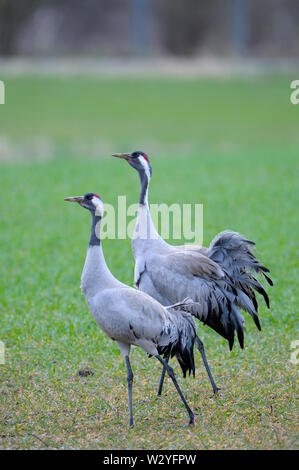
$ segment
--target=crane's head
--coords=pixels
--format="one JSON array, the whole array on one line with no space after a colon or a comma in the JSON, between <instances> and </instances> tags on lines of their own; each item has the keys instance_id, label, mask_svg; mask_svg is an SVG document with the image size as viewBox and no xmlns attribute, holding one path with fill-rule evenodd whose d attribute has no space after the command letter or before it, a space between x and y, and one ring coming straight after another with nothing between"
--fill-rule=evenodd
<instances>
[{"instance_id":1,"label":"crane's head","mask_svg":"<svg viewBox=\"0 0 299 470\"><path fill-rule=\"evenodd\" d=\"M116 153L111 155L118 158L120 158L125 159L127 162L141 174L145 173L149 180L152 174L152 170L148 155L141 151L135 151L131 153Z\"/></svg>"},{"instance_id":2,"label":"crane's head","mask_svg":"<svg viewBox=\"0 0 299 470\"><path fill-rule=\"evenodd\" d=\"M76 202L84 208L87 209L92 212L96 214L94 215L102 216L104 211L104 205L102 200L98 194L94 193L88 193L83 196L79 196L71 197L64 198L65 201L74 202Z\"/></svg>"}]
</instances>

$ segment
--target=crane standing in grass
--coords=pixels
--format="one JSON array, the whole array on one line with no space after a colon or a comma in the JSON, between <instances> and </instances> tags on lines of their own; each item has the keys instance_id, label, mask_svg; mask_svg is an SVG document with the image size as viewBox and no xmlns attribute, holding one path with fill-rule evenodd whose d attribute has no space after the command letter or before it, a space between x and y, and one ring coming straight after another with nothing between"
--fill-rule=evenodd
<instances>
[{"instance_id":1,"label":"crane standing in grass","mask_svg":"<svg viewBox=\"0 0 299 470\"><path fill-rule=\"evenodd\" d=\"M129 357L131 345L139 346L152 356L158 359L171 378L185 406L190 418L189 424L194 424L194 415L178 385L173 370L161 356L167 357L176 355L185 376L187 371L194 373L193 345L196 333L192 317L189 313L183 311L171 309L170 311L149 295L123 284L114 277L107 267L102 249L100 237L100 227L105 205L96 193L89 193L84 196L71 197L65 198L65 201L75 202L90 211L92 217L91 232L87 254L81 280L81 288L86 298L90 310L95 320L102 329L111 339L116 341L125 358L127 373L130 419L130 426L133 426L133 403L132 396L133 374L130 363Z\"/></svg>"},{"instance_id":2,"label":"crane standing in grass","mask_svg":"<svg viewBox=\"0 0 299 470\"><path fill-rule=\"evenodd\" d=\"M273 282L265 273L270 271L258 261L252 251L254 243L246 239L237 232L225 231L218 234L207 248L194 245L174 246L168 244L158 235L151 218L148 202L148 191L152 170L148 156L144 152L137 151L130 153L117 153L112 156L124 159L139 173L141 186L137 221L132 246L135 259L135 272L134 281L135 285L155 298L164 305L176 302L180 299L188 297L194 302L186 309L202 322L208 325L229 342L229 348L233 349L235 330L242 349L244 345L244 335L243 331L244 319L239 309L247 311L252 317L258 329L261 329L258 317L258 305L254 290L262 294L269 308L269 302L268 295L252 273L262 273L271 286ZM207 370L215 394L218 390L212 377L205 355L203 344L197 336L196 342ZM158 393L161 394L165 372L164 368L162 375Z\"/></svg>"}]
</instances>

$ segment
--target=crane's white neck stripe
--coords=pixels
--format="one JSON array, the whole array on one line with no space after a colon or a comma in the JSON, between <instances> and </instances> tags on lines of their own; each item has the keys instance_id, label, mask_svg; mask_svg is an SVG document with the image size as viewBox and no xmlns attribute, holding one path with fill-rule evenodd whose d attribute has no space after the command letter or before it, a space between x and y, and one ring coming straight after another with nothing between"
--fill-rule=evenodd
<instances>
[{"instance_id":1,"label":"crane's white neck stripe","mask_svg":"<svg viewBox=\"0 0 299 470\"><path fill-rule=\"evenodd\" d=\"M95 211L95 215L101 217L103 216L104 210L104 205L102 201L97 197L94 196L92 199L92 202L95 207L96 207Z\"/></svg>"},{"instance_id":2,"label":"crane's white neck stripe","mask_svg":"<svg viewBox=\"0 0 299 470\"><path fill-rule=\"evenodd\" d=\"M149 181L151 177L150 172L149 166L147 161L142 155L141 157L140 155L139 160L143 167L148 180Z\"/></svg>"},{"instance_id":3,"label":"crane's white neck stripe","mask_svg":"<svg viewBox=\"0 0 299 470\"><path fill-rule=\"evenodd\" d=\"M140 158L139 156L139 161L141 164L143 168L143 170L139 170L140 179L141 183L141 189L139 203L143 205L148 205L148 188L151 175L150 174L150 169L148 163L145 158L141 156Z\"/></svg>"}]
</instances>

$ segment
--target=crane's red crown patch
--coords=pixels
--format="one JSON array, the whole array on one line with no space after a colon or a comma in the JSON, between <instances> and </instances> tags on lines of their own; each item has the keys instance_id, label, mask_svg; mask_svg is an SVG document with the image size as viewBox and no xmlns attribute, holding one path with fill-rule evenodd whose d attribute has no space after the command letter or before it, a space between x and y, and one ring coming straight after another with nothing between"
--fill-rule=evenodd
<instances>
[{"instance_id":1,"label":"crane's red crown patch","mask_svg":"<svg viewBox=\"0 0 299 470\"><path fill-rule=\"evenodd\" d=\"M144 153L142 155L147 161L149 164L149 159L147 155Z\"/></svg>"}]
</instances>

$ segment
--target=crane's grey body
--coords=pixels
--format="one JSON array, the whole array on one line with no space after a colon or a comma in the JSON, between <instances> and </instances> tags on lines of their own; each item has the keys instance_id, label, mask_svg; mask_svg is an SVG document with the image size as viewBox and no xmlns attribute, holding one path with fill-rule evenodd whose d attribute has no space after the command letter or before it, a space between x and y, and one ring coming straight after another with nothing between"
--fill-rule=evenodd
<instances>
[{"instance_id":1,"label":"crane's grey body","mask_svg":"<svg viewBox=\"0 0 299 470\"><path fill-rule=\"evenodd\" d=\"M130 407L130 425L133 425L132 396L132 387L133 375L129 359L130 345L139 346L149 354L155 356L166 367L184 403L189 414L191 425L194 421L194 416L179 388L172 370L159 355L162 354L168 357L175 354L184 372L194 370L193 351L193 345L195 337L195 328L192 317L189 313L166 309L158 301L147 294L125 285L115 278L106 265L99 236L101 218L103 211L103 204L99 196L89 193L83 197L65 199L77 203L90 210L92 216L91 233L89 245L81 278L81 288L93 317L100 327L111 339L116 341L125 358L128 371L129 401Z\"/></svg>"},{"instance_id":2,"label":"crane's grey body","mask_svg":"<svg viewBox=\"0 0 299 470\"><path fill-rule=\"evenodd\" d=\"M188 334L183 334L184 328L189 326L181 319L186 317L187 313L174 309L170 311L162 306L156 299L144 292L132 288L118 281L112 274L106 264L101 245L89 245L81 279L81 289L85 297L91 312L95 320L107 335L112 339L122 343L121 349L124 350L124 344L139 346L152 355L158 354L157 347L163 347L178 340L181 335L186 344ZM192 318L189 314L188 322L195 328Z\"/></svg>"},{"instance_id":3,"label":"crane's grey body","mask_svg":"<svg viewBox=\"0 0 299 470\"><path fill-rule=\"evenodd\" d=\"M176 247L166 244L158 247L155 240L156 248L139 251L139 246L145 242L140 243L138 239L132 241L134 255L136 260L134 281L137 287L153 296L165 305L174 303L185 297L191 298L194 302L188 309L195 316L204 323L209 325L221 334L222 332L226 337L226 332L230 327L230 317L232 326L236 329L241 338L244 320L239 310L233 305L236 299L241 303L241 298L248 303L247 308L253 309L252 301L242 298L242 292L239 293L240 298L233 293L233 289L227 275L218 264L198 251L180 247ZM148 239L148 245L152 245L152 241ZM230 341L232 341L231 332L230 330Z\"/></svg>"},{"instance_id":4,"label":"crane's grey body","mask_svg":"<svg viewBox=\"0 0 299 470\"><path fill-rule=\"evenodd\" d=\"M110 338L122 344L122 352L124 348L124 343L128 349L130 345L140 346L148 353L154 355L158 355L157 346L166 346L177 338L178 334L174 317L154 299L148 295L140 292L108 277L106 285L105 277L99 276L99 278L95 277L93 282L98 286L96 293L86 288L82 282L82 290L85 296L91 312L96 322ZM86 272L91 267L87 266L83 273L83 280Z\"/></svg>"}]
</instances>

